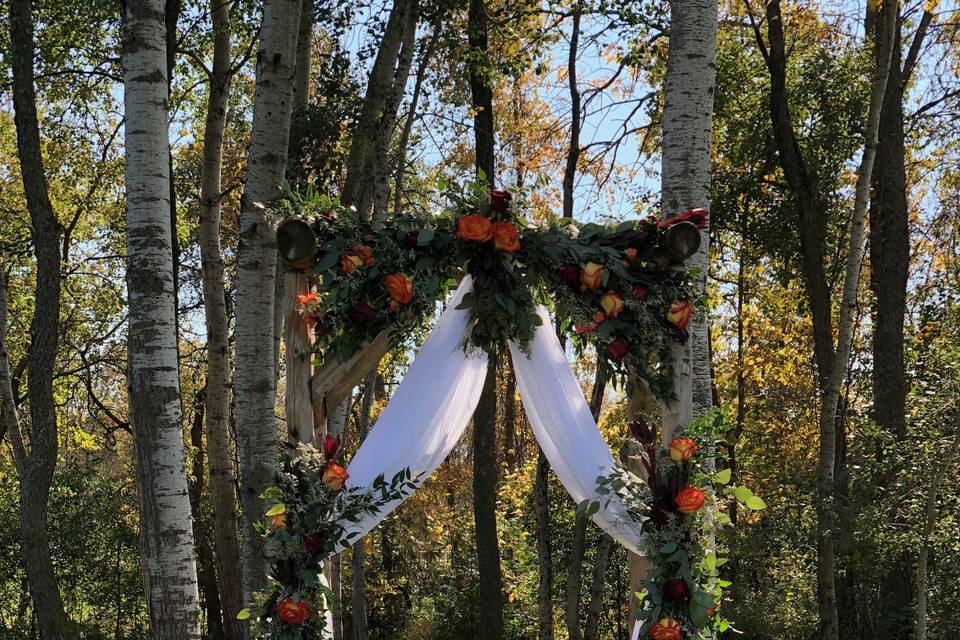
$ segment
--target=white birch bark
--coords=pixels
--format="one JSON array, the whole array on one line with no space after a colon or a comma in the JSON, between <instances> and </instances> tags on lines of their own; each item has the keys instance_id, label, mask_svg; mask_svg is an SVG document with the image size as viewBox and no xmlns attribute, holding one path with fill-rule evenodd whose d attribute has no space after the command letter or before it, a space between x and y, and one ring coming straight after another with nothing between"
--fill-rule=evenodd
<instances>
[{"instance_id":1,"label":"white birch bark","mask_svg":"<svg viewBox=\"0 0 960 640\"><path fill-rule=\"evenodd\" d=\"M129 393L130 422L133 428L141 516L140 525L141 548L152 638L200 639L198 615L199 602L182 428L182 410L178 373L176 319L171 238L168 138L166 38L163 0L131 0L126 3L123 27L123 58L125 114L127 252Z\"/></svg>"},{"instance_id":2,"label":"white birch bark","mask_svg":"<svg viewBox=\"0 0 960 640\"><path fill-rule=\"evenodd\" d=\"M243 582L246 597L265 584L265 570L262 554L262 542L252 526L263 516L261 493L271 483L277 462L278 427L275 413L276 391L275 277L277 260L274 224L268 217L264 205L278 198L284 175L290 127L297 37L301 2L297 0L265 0L257 59L252 130L244 194L241 205L236 304L236 405L238 445L241 463L241 498L244 526Z\"/></svg>"}]
</instances>

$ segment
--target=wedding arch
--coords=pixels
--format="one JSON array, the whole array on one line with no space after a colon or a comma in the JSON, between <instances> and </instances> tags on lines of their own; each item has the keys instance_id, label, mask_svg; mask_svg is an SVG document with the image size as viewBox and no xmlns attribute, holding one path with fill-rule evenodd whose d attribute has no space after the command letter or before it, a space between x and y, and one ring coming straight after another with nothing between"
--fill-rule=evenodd
<instances>
[{"instance_id":1,"label":"wedding arch","mask_svg":"<svg viewBox=\"0 0 960 640\"><path fill-rule=\"evenodd\" d=\"M567 333L575 349L591 344L602 354L602 375L631 390L639 387L666 401L673 390L669 342L683 342L697 303L683 261L697 250L708 213L696 208L662 220L648 219L607 226L554 218L535 226L525 219L522 198L472 182L440 186L448 208L436 215L396 213L384 221L368 222L334 200L315 193L288 193L273 209L286 220L278 227L278 248L287 272L287 421L294 447L285 455L274 485L266 491L265 552L270 568L270 585L241 616L252 617L263 638L328 638L328 595L319 562L369 532L443 462L470 422L482 391L489 354L509 348L522 401L535 436L561 483L596 524L633 553L656 556L646 582L647 601L635 631L659 640L679 640L724 623L715 610L723 586L717 579L717 559L704 540L715 520L704 507L712 488L730 479L701 471L696 434L679 434L663 450L653 430L641 421L632 423L646 479L629 472L616 461L596 425L557 333ZM327 415L411 328L431 318L444 298L447 306L375 425L345 468L340 459L340 437L326 436L317 448Z\"/></svg>"}]
</instances>

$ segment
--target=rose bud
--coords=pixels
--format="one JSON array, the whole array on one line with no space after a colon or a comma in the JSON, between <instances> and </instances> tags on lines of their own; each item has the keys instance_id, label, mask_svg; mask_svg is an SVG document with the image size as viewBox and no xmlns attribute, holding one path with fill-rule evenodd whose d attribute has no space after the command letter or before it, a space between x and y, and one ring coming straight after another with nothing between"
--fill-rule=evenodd
<instances>
[{"instance_id":1,"label":"rose bud","mask_svg":"<svg viewBox=\"0 0 960 640\"><path fill-rule=\"evenodd\" d=\"M616 338L607 345L607 355L613 360L621 360L629 351L629 346L625 340L621 338Z\"/></svg>"},{"instance_id":2,"label":"rose bud","mask_svg":"<svg viewBox=\"0 0 960 640\"><path fill-rule=\"evenodd\" d=\"M312 557L316 557L318 555L324 550L325 542L324 536L318 532L314 532L307 535L304 539L304 544L306 552Z\"/></svg>"},{"instance_id":3,"label":"rose bud","mask_svg":"<svg viewBox=\"0 0 960 640\"><path fill-rule=\"evenodd\" d=\"M665 586L664 592L667 597L675 602L683 603L689 600L690 592L686 582L681 578L673 578L668 580Z\"/></svg>"},{"instance_id":4,"label":"rose bud","mask_svg":"<svg viewBox=\"0 0 960 640\"><path fill-rule=\"evenodd\" d=\"M580 275L580 286L581 292L592 291L598 290L602 283L603 275L605 271L605 267L597 263L589 262L583 268Z\"/></svg>"},{"instance_id":5,"label":"rose bud","mask_svg":"<svg viewBox=\"0 0 960 640\"><path fill-rule=\"evenodd\" d=\"M686 487L677 494L674 500L678 510L682 513L693 513L700 510L703 505L705 500L705 496L704 492L694 487Z\"/></svg>"},{"instance_id":6,"label":"rose bud","mask_svg":"<svg viewBox=\"0 0 960 640\"><path fill-rule=\"evenodd\" d=\"M489 218L478 214L470 214L460 218L458 221L457 237L465 241L485 242L491 239L492 235L492 224Z\"/></svg>"},{"instance_id":7,"label":"rose bud","mask_svg":"<svg viewBox=\"0 0 960 640\"><path fill-rule=\"evenodd\" d=\"M625 301L617 292L609 291L601 298L600 303L601 306L609 317L615 318L622 312L625 306Z\"/></svg>"},{"instance_id":8,"label":"rose bud","mask_svg":"<svg viewBox=\"0 0 960 640\"><path fill-rule=\"evenodd\" d=\"M698 449L698 445L694 440L687 438L675 438L670 442L669 449L671 459L675 462L681 462L691 459Z\"/></svg>"},{"instance_id":9,"label":"rose bud","mask_svg":"<svg viewBox=\"0 0 960 640\"><path fill-rule=\"evenodd\" d=\"M359 324L365 323L367 321L374 315L375 311L368 303L357 303L350 312L350 316L353 321Z\"/></svg>"},{"instance_id":10,"label":"rose bud","mask_svg":"<svg viewBox=\"0 0 960 640\"><path fill-rule=\"evenodd\" d=\"M648 632L648 637L652 640L682 640L682 633L681 628L678 622L670 618L663 618L651 627Z\"/></svg>"},{"instance_id":11,"label":"rose bud","mask_svg":"<svg viewBox=\"0 0 960 640\"><path fill-rule=\"evenodd\" d=\"M649 296L649 291L646 285L638 284L633 286L632 290L634 297L641 301L645 300Z\"/></svg>"},{"instance_id":12,"label":"rose bud","mask_svg":"<svg viewBox=\"0 0 960 640\"><path fill-rule=\"evenodd\" d=\"M407 248L413 249L417 249L419 246L418 241L420 232L417 230L408 232L405 238L405 244Z\"/></svg>"},{"instance_id":13,"label":"rose bud","mask_svg":"<svg viewBox=\"0 0 960 640\"><path fill-rule=\"evenodd\" d=\"M342 490L349 475L345 468L335 463L328 463L325 468L322 479L325 485L330 489L334 491L338 491Z\"/></svg>"},{"instance_id":14,"label":"rose bud","mask_svg":"<svg viewBox=\"0 0 960 640\"><path fill-rule=\"evenodd\" d=\"M335 459L339 456L341 445L341 437L339 434L334 436L327 434L324 440L323 449L325 459L329 461Z\"/></svg>"},{"instance_id":15,"label":"rose bud","mask_svg":"<svg viewBox=\"0 0 960 640\"><path fill-rule=\"evenodd\" d=\"M493 211L500 213L504 213L507 209L512 198L512 194L507 191L498 189L492 189L490 192L490 206Z\"/></svg>"},{"instance_id":16,"label":"rose bud","mask_svg":"<svg viewBox=\"0 0 960 640\"><path fill-rule=\"evenodd\" d=\"M289 596L279 603L277 610L279 618L285 623L292 625L296 625L301 624L309 618L310 612L308 605L305 601L294 602Z\"/></svg>"},{"instance_id":17,"label":"rose bud","mask_svg":"<svg viewBox=\"0 0 960 640\"><path fill-rule=\"evenodd\" d=\"M681 330L686 330L688 323L695 313L695 309L694 305L687 301L675 301L671 304L671 308L666 315L666 320Z\"/></svg>"},{"instance_id":18,"label":"rose bud","mask_svg":"<svg viewBox=\"0 0 960 640\"><path fill-rule=\"evenodd\" d=\"M574 289L578 288L580 283L580 272L577 266L572 264L565 264L558 270L558 274L561 280Z\"/></svg>"}]
</instances>

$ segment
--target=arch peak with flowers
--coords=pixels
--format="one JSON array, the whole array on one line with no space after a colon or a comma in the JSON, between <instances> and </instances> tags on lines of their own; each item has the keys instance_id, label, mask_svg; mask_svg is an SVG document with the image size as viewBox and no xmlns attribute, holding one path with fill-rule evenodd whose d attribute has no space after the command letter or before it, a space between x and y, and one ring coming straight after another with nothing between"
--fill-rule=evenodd
<instances>
[{"instance_id":1,"label":"arch peak with flowers","mask_svg":"<svg viewBox=\"0 0 960 640\"><path fill-rule=\"evenodd\" d=\"M270 584L243 613L262 637L291 640L328 637L328 595L319 564L369 531L440 465L462 434L479 400L490 356L508 348L530 425L557 476L587 515L629 550L650 555L646 540L678 536L690 543L681 563L674 553L653 565L660 573L648 576L651 593L667 593L657 581L682 580L687 598L654 603L635 629L652 637L678 640L722 624L711 604L717 593L716 566L705 567L708 545L689 546L706 534L715 478L694 471L694 454L706 444L704 435L682 435L662 455L647 447L642 458L649 477L645 483L616 463L591 414L557 333L568 334L568 347L579 351L591 344L602 357L601 372L610 382L669 401L672 390L671 344L687 341L687 325L698 310L690 274L682 262L696 251L709 214L696 208L661 220L647 219L606 226L556 217L534 226L527 217L522 196L472 182L442 187L443 210L435 215L399 211L384 221L369 222L335 200L312 193L288 193L273 208L285 220L278 228L278 249L286 267L289 308L286 315L287 419L292 441L300 442L285 454L275 484L266 491L265 551L270 569ZM319 450L312 446L315 433L321 434L329 407L336 406L391 347L399 346L434 316L441 301L448 303L376 424L347 466L342 463L339 438L328 435ZM660 474L666 459L677 468ZM638 439L651 429L634 428Z\"/></svg>"}]
</instances>

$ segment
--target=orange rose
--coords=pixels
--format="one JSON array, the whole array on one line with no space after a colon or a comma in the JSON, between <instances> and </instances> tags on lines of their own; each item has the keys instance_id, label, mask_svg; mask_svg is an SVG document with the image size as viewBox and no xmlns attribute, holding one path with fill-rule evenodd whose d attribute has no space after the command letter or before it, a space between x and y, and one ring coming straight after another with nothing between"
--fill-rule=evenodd
<instances>
[{"instance_id":1,"label":"orange rose","mask_svg":"<svg viewBox=\"0 0 960 640\"><path fill-rule=\"evenodd\" d=\"M282 514L277 514L270 517L271 523L275 529L285 529L287 526L286 513L280 513Z\"/></svg>"},{"instance_id":2,"label":"orange rose","mask_svg":"<svg viewBox=\"0 0 960 640\"><path fill-rule=\"evenodd\" d=\"M595 333L596 329L596 323L586 323L584 324L579 324L575 326L575 333L579 335Z\"/></svg>"},{"instance_id":3,"label":"orange rose","mask_svg":"<svg viewBox=\"0 0 960 640\"><path fill-rule=\"evenodd\" d=\"M624 300L620 295L613 291L609 291L601 298L600 303L601 306L609 317L615 318L623 311L625 304Z\"/></svg>"},{"instance_id":4,"label":"orange rose","mask_svg":"<svg viewBox=\"0 0 960 640\"><path fill-rule=\"evenodd\" d=\"M599 264L589 262L583 268L580 275L580 286L582 293L588 290L593 291L598 290L601 285L605 267Z\"/></svg>"},{"instance_id":5,"label":"orange rose","mask_svg":"<svg viewBox=\"0 0 960 640\"><path fill-rule=\"evenodd\" d=\"M677 494L675 501L678 510L682 513L693 513L699 510L703 505L705 498L704 492L694 487L686 487Z\"/></svg>"},{"instance_id":6,"label":"orange rose","mask_svg":"<svg viewBox=\"0 0 960 640\"><path fill-rule=\"evenodd\" d=\"M315 304L319 304L319 297L317 292L311 292L307 294L298 294L297 299L298 303L302 306L307 307L311 306Z\"/></svg>"},{"instance_id":7,"label":"orange rose","mask_svg":"<svg viewBox=\"0 0 960 640\"><path fill-rule=\"evenodd\" d=\"M349 477L347 470L343 467L334 463L327 464L323 474L323 481L328 488L334 491L340 491L344 486L346 481Z\"/></svg>"},{"instance_id":8,"label":"orange rose","mask_svg":"<svg viewBox=\"0 0 960 640\"><path fill-rule=\"evenodd\" d=\"M671 305L670 309L666 316L666 319L680 329L685 330L690 320L695 315L695 309L694 305L687 301L674 301Z\"/></svg>"},{"instance_id":9,"label":"orange rose","mask_svg":"<svg viewBox=\"0 0 960 640\"><path fill-rule=\"evenodd\" d=\"M400 304L407 304L412 301L414 294L413 280L404 273L388 275L384 277L384 286L392 300Z\"/></svg>"},{"instance_id":10,"label":"orange rose","mask_svg":"<svg viewBox=\"0 0 960 640\"><path fill-rule=\"evenodd\" d=\"M511 253L515 253L521 249L517 229L512 223L500 221L492 224L492 235L495 249Z\"/></svg>"},{"instance_id":11,"label":"orange rose","mask_svg":"<svg viewBox=\"0 0 960 640\"><path fill-rule=\"evenodd\" d=\"M669 445L670 457L675 462L685 461L691 459L698 449L698 445L694 440L687 438L674 438Z\"/></svg>"},{"instance_id":12,"label":"orange rose","mask_svg":"<svg viewBox=\"0 0 960 640\"><path fill-rule=\"evenodd\" d=\"M279 603L277 609L279 618L284 622L291 625L300 624L306 621L309 617L310 612L307 604L303 601L295 602L289 596Z\"/></svg>"},{"instance_id":13,"label":"orange rose","mask_svg":"<svg viewBox=\"0 0 960 640\"><path fill-rule=\"evenodd\" d=\"M485 242L491 239L492 235L492 223L487 217L477 214L470 214L460 218L458 222L457 236L463 240L481 242Z\"/></svg>"},{"instance_id":14,"label":"orange rose","mask_svg":"<svg viewBox=\"0 0 960 640\"><path fill-rule=\"evenodd\" d=\"M678 622L670 618L662 618L648 630L648 635L651 640L682 640L682 635L681 628Z\"/></svg>"},{"instance_id":15,"label":"orange rose","mask_svg":"<svg viewBox=\"0 0 960 640\"><path fill-rule=\"evenodd\" d=\"M373 252L371 248L360 244L353 244L353 250L354 254L361 259L366 266L371 266L376 262L373 256Z\"/></svg>"},{"instance_id":16,"label":"orange rose","mask_svg":"<svg viewBox=\"0 0 960 640\"><path fill-rule=\"evenodd\" d=\"M606 318L606 314L602 311L597 311L593 316L593 320L595 323L599 323L603 322Z\"/></svg>"},{"instance_id":17,"label":"orange rose","mask_svg":"<svg viewBox=\"0 0 960 640\"><path fill-rule=\"evenodd\" d=\"M362 259L356 255L348 254L342 254L340 260L341 268L348 274L353 273L356 269L364 264Z\"/></svg>"}]
</instances>

